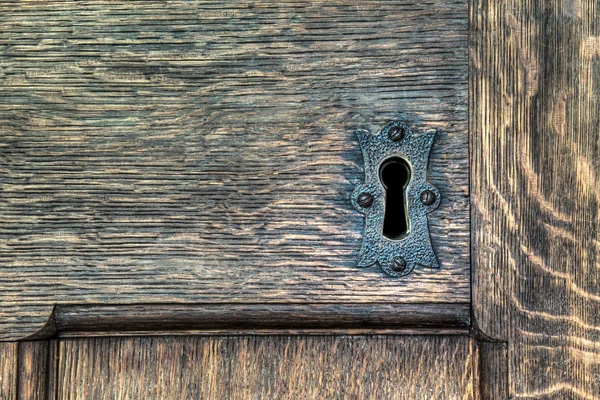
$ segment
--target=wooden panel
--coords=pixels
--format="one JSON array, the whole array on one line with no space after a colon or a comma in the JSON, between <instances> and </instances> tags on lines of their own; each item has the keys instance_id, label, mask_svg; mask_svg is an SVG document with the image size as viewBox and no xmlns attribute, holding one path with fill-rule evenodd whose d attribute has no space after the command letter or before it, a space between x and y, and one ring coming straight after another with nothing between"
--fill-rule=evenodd
<instances>
[{"instance_id":1,"label":"wooden panel","mask_svg":"<svg viewBox=\"0 0 600 400\"><path fill-rule=\"evenodd\" d=\"M20 338L40 328L50 315L52 304L150 303L283 303L466 303L470 302L467 104L467 41L468 15L467 0L310 2L273 2L99 1L1 2L0 7L0 131L0 253L2 289L0 295L1 338ZM362 127L375 131L391 118L405 120L412 128L440 128L432 154L430 181L442 192L442 205L429 217L434 247L441 262L441 270L418 269L406 279L391 279L377 268L355 269L364 218L350 206L349 194L362 177L362 157L353 130Z\"/></svg>"},{"instance_id":2,"label":"wooden panel","mask_svg":"<svg viewBox=\"0 0 600 400\"><path fill-rule=\"evenodd\" d=\"M8 343L0 343L0 399L7 400L17 400L17 376L18 354L18 344L14 342Z\"/></svg>"},{"instance_id":3,"label":"wooden panel","mask_svg":"<svg viewBox=\"0 0 600 400\"><path fill-rule=\"evenodd\" d=\"M514 398L541 399L600 399L600 270L598 266L599 214L600 188L597 183L600 172L600 4L595 0L532 1L510 0L501 2L473 1L473 56L472 169L475 324L486 334L509 342L510 395Z\"/></svg>"},{"instance_id":4,"label":"wooden panel","mask_svg":"<svg viewBox=\"0 0 600 400\"><path fill-rule=\"evenodd\" d=\"M319 337L278 336L274 337L242 337L236 338L174 337L68 339L61 341L60 348L58 399L179 399L183 398L224 399L411 399L473 399L473 371L471 367L472 349L471 340L466 337L405 337L399 336L375 337Z\"/></svg>"},{"instance_id":5,"label":"wooden panel","mask_svg":"<svg viewBox=\"0 0 600 400\"><path fill-rule=\"evenodd\" d=\"M56 345L56 341L31 341L18 343L18 378L17 387L18 399L29 400L46 400L50 398L50 390L54 389L53 384L49 384L55 377L55 372L54 363L57 355L54 349Z\"/></svg>"}]
</instances>

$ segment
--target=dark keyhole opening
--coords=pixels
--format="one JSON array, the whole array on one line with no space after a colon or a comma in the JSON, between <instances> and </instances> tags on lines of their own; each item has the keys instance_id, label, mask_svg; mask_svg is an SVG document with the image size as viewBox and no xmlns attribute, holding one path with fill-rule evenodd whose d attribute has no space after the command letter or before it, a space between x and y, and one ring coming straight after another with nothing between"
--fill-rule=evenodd
<instances>
[{"instance_id":1,"label":"dark keyhole opening","mask_svg":"<svg viewBox=\"0 0 600 400\"><path fill-rule=\"evenodd\" d=\"M383 235L390 239L397 239L401 238L407 234L409 230L409 221L406 191L411 175L410 167L406 161L399 157L392 157L384 162L380 168L380 179L386 191L385 196L385 213L383 227Z\"/></svg>"}]
</instances>

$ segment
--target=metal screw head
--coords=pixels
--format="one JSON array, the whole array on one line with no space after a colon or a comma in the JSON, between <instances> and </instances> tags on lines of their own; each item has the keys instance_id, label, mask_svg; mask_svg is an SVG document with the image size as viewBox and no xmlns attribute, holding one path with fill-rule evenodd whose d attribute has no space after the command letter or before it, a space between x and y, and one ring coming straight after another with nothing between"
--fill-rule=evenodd
<instances>
[{"instance_id":1,"label":"metal screw head","mask_svg":"<svg viewBox=\"0 0 600 400\"><path fill-rule=\"evenodd\" d=\"M436 195L433 191L429 190L426 190L421 193L420 198L421 202L425 205L430 206L434 204L436 200Z\"/></svg>"},{"instance_id":2,"label":"metal screw head","mask_svg":"<svg viewBox=\"0 0 600 400\"><path fill-rule=\"evenodd\" d=\"M403 140L405 136L405 129L401 126L393 126L388 129L388 136L391 140L395 142Z\"/></svg>"},{"instance_id":3,"label":"metal screw head","mask_svg":"<svg viewBox=\"0 0 600 400\"><path fill-rule=\"evenodd\" d=\"M407 265L406 261L401 257L396 257L393 261L391 265L391 269L395 272L401 273L402 272L406 269Z\"/></svg>"},{"instance_id":4,"label":"metal screw head","mask_svg":"<svg viewBox=\"0 0 600 400\"><path fill-rule=\"evenodd\" d=\"M358 196L357 201L360 206L364 208L366 208L370 207L373 203L374 198L373 198L372 194L371 194L367 192L363 192Z\"/></svg>"}]
</instances>

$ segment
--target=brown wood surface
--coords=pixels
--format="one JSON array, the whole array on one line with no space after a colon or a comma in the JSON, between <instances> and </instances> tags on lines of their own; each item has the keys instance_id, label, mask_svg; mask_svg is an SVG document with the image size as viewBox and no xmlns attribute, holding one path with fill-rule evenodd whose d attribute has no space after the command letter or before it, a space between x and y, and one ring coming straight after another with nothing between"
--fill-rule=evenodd
<instances>
[{"instance_id":1,"label":"brown wood surface","mask_svg":"<svg viewBox=\"0 0 600 400\"><path fill-rule=\"evenodd\" d=\"M186 398L219 399L265 399L269 398L286 399L422 399L505 399L507 386L506 345L499 343L487 343L445 330L435 335L410 336L388 335L322 335L316 336L288 335L194 336L100 337L0 343L0 384L2 400L41 399L158 399L165 400Z\"/></svg>"},{"instance_id":2,"label":"brown wood surface","mask_svg":"<svg viewBox=\"0 0 600 400\"><path fill-rule=\"evenodd\" d=\"M53 358L57 355L50 349L57 343L53 341L30 341L18 343L18 364L17 399L21 400L47 400L51 399L49 390L51 389L50 380L55 377L55 369L53 363Z\"/></svg>"},{"instance_id":3,"label":"brown wood surface","mask_svg":"<svg viewBox=\"0 0 600 400\"><path fill-rule=\"evenodd\" d=\"M59 388L57 400L90 399L271 399L375 399L379 400L404 399L408 400L431 399L449 400L474 398L474 374L472 363L474 348L469 338L460 336L438 337L368 336L314 337L289 336L261 337L211 338L192 337L101 338L71 339L62 340L60 344L58 375Z\"/></svg>"},{"instance_id":4,"label":"brown wood surface","mask_svg":"<svg viewBox=\"0 0 600 400\"><path fill-rule=\"evenodd\" d=\"M472 57L472 106L471 120L474 289L473 296L475 325L486 335L507 341L510 378L510 396L521 399L600 399L600 270L598 262L600 174L600 3L596 0L533 1L529 0L484 1L473 1L471 53Z\"/></svg>"},{"instance_id":5,"label":"brown wood surface","mask_svg":"<svg viewBox=\"0 0 600 400\"><path fill-rule=\"evenodd\" d=\"M426 305L421 304L407 305L373 305L369 304L357 305L321 304L306 305L266 304L261 306L236 304L214 304L212 305L151 305L111 306L69 306L59 307L54 314L55 318L45 335L95 334L99 332L110 332L124 334L144 332L194 330L199 332L225 330L319 330L323 332L355 329L418 329L422 328L441 331L449 329L462 329L466 334L470 325L469 305L444 304Z\"/></svg>"},{"instance_id":6,"label":"brown wood surface","mask_svg":"<svg viewBox=\"0 0 600 400\"><path fill-rule=\"evenodd\" d=\"M0 400L54 400L56 391L58 351L57 340L10 342L0 343Z\"/></svg>"},{"instance_id":7,"label":"brown wood surface","mask_svg":"<svg viewBox=\"0 0 600 400\"><path fill-rule=\"evenodd\" d=\"M0 399L5 400L16 400L17 392L18 366L18 343L14 342L6 342L4 343L0 343Z\"/></svg>"},{"instance_id":8,"label":"brown wood surface","mask_svg":"<svg viewBox=\"0 0 600 400\"><path fill-rule=\"evenodd\" d=\"M508 385L508 379L509 377L507 359L507 345L503 343L479 341L475 340L473 345L476 346L475 358L473 362L473 368L477 373L476 384L478 399L483 400L505 400L509 398Z\"/></svg>"},{"instance_id":9,"label":"brown wood surface","mask_svg":"<svg viewBox=\"0 0 600 400\"><path fill-rule=\"evenodd\" d=\"M468 13L467 0L303 2L274 2L102 1L60 2L3 1L0 5L0 226L0 339L23 338L45 324L54 304L212 303L464 303L470 302L467 101L467 45ZM361 244L363 219L348 200L355 184L362 180L362 157L353 130L362 127L375 131L392 118L403 120L416 129L439 128L430 164L430 180L442 192L442 204L429 218L433 244L442 265L440 270L419 269L405 279L391 279L377 267L360 270L354 267Z\"/></svg>"},{"instance_id":10,"label":"brown wood surface","mask_svg":"<svg viewBox=\"0 0 600 400\"><path fill-rule=\"evenodd\" d=\"M465 279L468 237L462 229L468 222L465 113L464 2L445 1L415 4L402 2L317 3L245 4L230 8L206 3L84 2L76 9L66 2L0 4L0 94L2 193L0 198L1 326L2 338L18 337L41 328L54 304L82 304L154 302L371 302L390 303L446 301L460 304L468 301ZM597 0L497 1L473 0L471 20L471 141L474 333L508 343L469 346L479 368L473 382L509 371L509 384L489 389L480 383L476 393L481 398L510 397L528 399L600 399L600 270L597 263L599 146L600 6ZM412 280L391 280L375 269L358 271L351 268L360 244L361 219L343 197L360 178L360 154L350 131L357 126L375 127L395 117L419 127L441 126L443 133L433 150L432 179L447 200L430 220L442 266L440 272L417 271ZM134 339L76 339L89 346ZM3 368L1 390L18 376ZM1 349L11 359L10 345Z\"/></svg>"}]
</instances>

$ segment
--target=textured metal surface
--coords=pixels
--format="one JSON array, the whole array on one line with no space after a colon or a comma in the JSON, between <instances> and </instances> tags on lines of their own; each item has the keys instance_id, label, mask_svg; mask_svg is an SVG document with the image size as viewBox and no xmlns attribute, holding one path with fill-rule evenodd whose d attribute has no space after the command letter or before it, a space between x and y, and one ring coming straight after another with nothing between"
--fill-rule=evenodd
<instances>
[{"instance_id":1,"label":"textured metal surface","mask_svg":"<svg viewBox=\"0 0 600 400\"><path fill-rule=\"evenodd\" d=\"M423 133L412 132L404 123L396 121L388 124L376 135L362 129L356 131L361 146L364 159L365 183L357 185L350 198L355 208L365 215L365 225L362 246L357 263L357 267L366 267L378 263L387 274L397 277L408 275L416 266L439 268L439 263L431 245L427 219L427 214L437 208L440 203L440 192L427 181L427 169L429 155L437 130L429 130ZM385 189L381 181L379 172L382 164L391 157L400 157L407 161L411 170L411 177L406 189L406 197L409 220L408 234L398 239L389 239L383 235L383 225L385 213ZM372 195L372 203L367 207L361 206L365 197L365 193ZM401 269L397 260L404 260L405 266ZM425 195L427 205L421 199L422 194L427 191ZM399 141L397 132L405 132Z\"/></svg>"}]
</instances>

